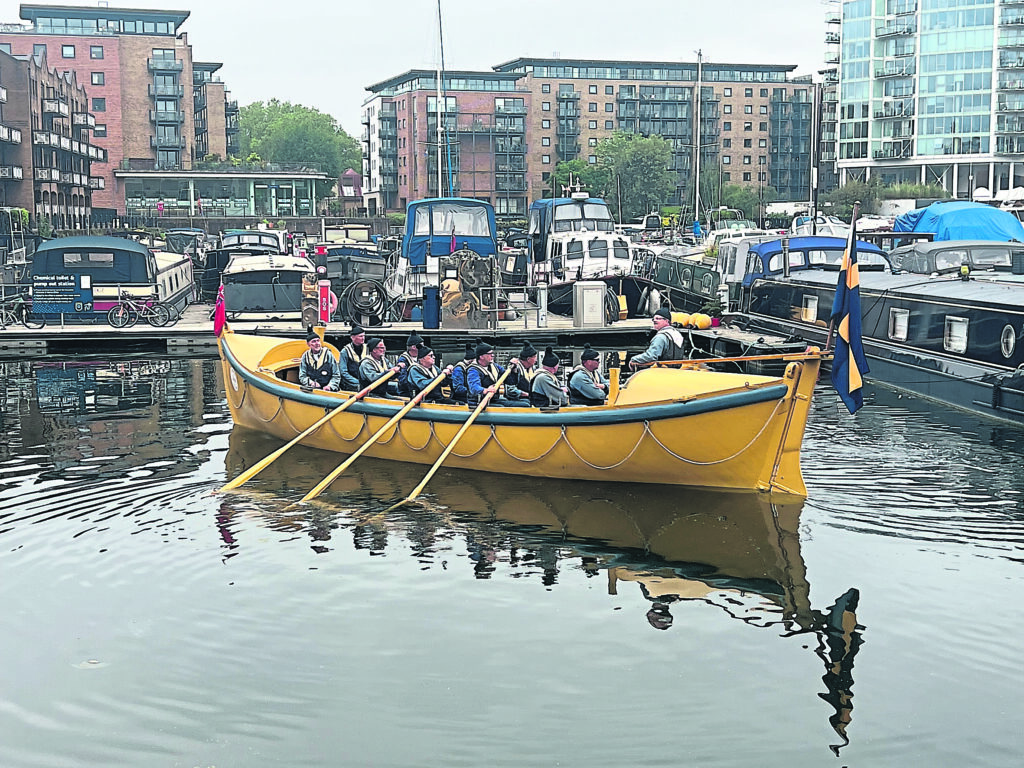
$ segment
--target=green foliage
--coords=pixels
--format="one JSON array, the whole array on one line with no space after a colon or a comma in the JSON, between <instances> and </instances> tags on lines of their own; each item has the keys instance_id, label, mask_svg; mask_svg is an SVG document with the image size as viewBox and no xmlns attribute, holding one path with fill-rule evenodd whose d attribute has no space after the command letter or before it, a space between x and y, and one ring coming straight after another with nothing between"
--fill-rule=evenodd
<instances>
[{"instance_id":1,"label":"green foliage","mask_svg":"<svg viewBox=\"0 0 1024 768\"><path fill-rule=\"evenodd\" d=\"M698 311L711 317L721 317L724 311L724 308L719 297L717 295L706 300Z\"/></svg>"},{"instance_id":2,"label":"green foliage","mask_svg":"<svg viewBox=\"0 0 1024 768\"><path fill-rule=\"evenodd\" d=\"M391 213L387 213L386 216L389 226L404 228L406 220L406 214L403 212L395 212Z\"/></svg>"},{"instance_id":3,"label":"green foliage","mask_svg":"<svg viewBox=\"0 0 1024 768\"><path fill-rule=\"evenodd\" d=\"M831 213L847 221L851 218L855 202L861 202L860 214L873 213L877 210L878 195L880 190L878 183L867 183L860 181L849 181L843 186L831 192L825 196L823 202L831 203Z\"/></svg>"},{"instance_id":4,"label":"green foliage","mask_svg":"<svg viewBox=\"0 0 1024 768\"><path fill-rule=\"evenodd\" d=\"M551 177L550 184L552 197L563 197L563 187L579 184L580 191L586 192L595 197L608 197L611 175L608 168L602 165L588 163L582 160L577 159L558 163Z\"/></svg>"},{"instance_id":5,"label":"green foliage","mask_svg":"<svg viewBox=\"0 0 1024 768\"><path fill-rule=\"evenodd\" d=\"M742 211L745 217L756 222L760 222L761 216L761 205L766 206L777 199L777 192L772 187L764 187L759 190L756 186L728 184L723 187L722 194L722 205Z\"/></svg>"},{"instance_id":6,"label":"green foliage","mask_svg":"<svg viewBox=\"0 0 1024 768\"><path fill-rule=\"evenodd\" d=\"M597 165L607 170L608 178L605 197L609 202L613 210L621 210L624 219L634 218L659 209L662 203L671 198L675 187L675 174L668 169L671 162L671 144L661 136L644 137L639 135L617 131L610 136L600 141L596 147Z\"/></svg>"},{"instance_id":7,"label":"green foliage","mask_svg":"<svg viewBox=\"0 0 1024 768\"><path fill-rule=\"evenodd\" d=\"M44 238L50 238L53 232L52 226L50 222L46 217L39 220L38 231L39 235Z\"/></svg>"},{"instance_id":8,"label":"green foliage","mask_svg":"<svg viewBox=\"0 0 1024 768\"><path fill-rule=\"evenodd\" d=\"M940 184L920 184L903 183L880 188L878 194L879 199L945 199L951 197L950 193Z\"/></svg>"}]
</instances>

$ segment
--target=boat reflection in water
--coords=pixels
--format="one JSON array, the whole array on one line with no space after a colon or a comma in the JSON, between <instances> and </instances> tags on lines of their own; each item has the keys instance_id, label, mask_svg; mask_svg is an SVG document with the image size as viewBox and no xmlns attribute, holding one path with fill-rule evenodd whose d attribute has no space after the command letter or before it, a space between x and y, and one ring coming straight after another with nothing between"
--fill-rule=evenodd
<instances>
[{"instance_id":1,"label":"boat reflection in water","mask_svg":"<svg viewBox=\"0 0 1024 768\"><path fill-rule=\"evenodd\" d=\"M547 586L557 584L561 568L581 568L591 577L606 577L609 595L620 594L635 584L647 622L660 631L671 628L673 607L683 601L703 601L750 625L778 629L783 636L814 635L815 652L825 665L825 691L818 694L836 710L829 720L843 741L832 749L844 747L852 709L852 663L863 638L855 616L859 594L851 588L824 612L812 608L798 530L802 501L790 497L778 504L765 494L708 491L656 485L552 480L452 470L437 473L428 487L428 501L383 512L382 499L400 499L424 477L422 466L366 458L355 464L316 503L297 509L287 504L319 482L337 464L335 455L298 447L269 466L246 487L256 492L225 495L217 521L228 551L239 547L234 524L238 515L257 516L271 529L309 535L317 551L327 551L332 537L349 530L357 548L383 555L392 536L410 542L412 554L425 564L460 537L466 541L476 578L489 578L500 567L538 575ZM228 478L239 475L280 445L272 437L235 426L230 435L226 466Z\"/></svg>"}]
</instances>

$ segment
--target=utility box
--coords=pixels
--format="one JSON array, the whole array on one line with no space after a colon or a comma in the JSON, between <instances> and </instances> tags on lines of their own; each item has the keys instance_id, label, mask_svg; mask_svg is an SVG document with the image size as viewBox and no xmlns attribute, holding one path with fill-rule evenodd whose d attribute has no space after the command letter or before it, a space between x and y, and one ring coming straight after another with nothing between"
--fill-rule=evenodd
<instances>
[{"instance_id":1,"label":"utility box","mask_svg":"<svg viewBox=\"0 0 1024 768\"><path fill-rule=\"evenodd\" d=\"M578 281L573 284L573 324L575 328L596 327L602 327L606 326L605 317L605 297L607 290L606 283L599 281Z\"/></svg>"}]
</instances>

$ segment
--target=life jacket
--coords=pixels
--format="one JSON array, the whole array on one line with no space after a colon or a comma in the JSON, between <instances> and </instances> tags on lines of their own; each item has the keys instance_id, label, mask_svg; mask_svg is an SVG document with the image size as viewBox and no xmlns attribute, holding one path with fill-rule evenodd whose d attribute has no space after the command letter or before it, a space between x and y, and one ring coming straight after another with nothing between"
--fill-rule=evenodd
<instances>
[{"instance_id":1,"label":"life jacket","mask_svg":"<svg viewBox=\"0 0 1024 768\"><path fill-rule=\"evenodd\" d=\"M431 381L437 378L441 373L436 365L429 368L420 364L417 362L410 368L408 380L409 392L410 396L416 395L420 390L415 389L411 376L411 374L414 370L426 377ZM442 387L439 385L429 392L424 399L428 401L436 401L445 399L441 391Z\"/></svg>"},{"instance_id":2,"label":"life jacket","mask_svg":"<svg viewBox=\"0 0 1024 768\"><path fill-rule=\"evenodd\" d=\"M357 352L354 345L351 342L342 349L342 355L349 375L358 381L359 379L359 366L362 360L370 356L369 351L366 344L361 345L361 349Z\"/></svg>"},{"instance_id":3,"label":"life jacket","mask_svg":"<svg viewBox=\"0 0 1024 768\"><path fill-rule=\"evenodd\" d=\"M506 384L510 384L518 390L526 393L530 393L530 384L537 371L532 369L527 369L525 365L519 360L511 364L512 371L506 380Z\"/></svg>"},{"instance_id":4,"label":"life jacket","mask_svg":"<svg viewBox=\"0 0 1024 768\"><path fill-rule=\"evenodd\" d=\"M451 375L452 387L452 397L457 400L462 401L466 400L468 391L466 377L470 361L464 359L458 362L454 367Z\"/></svg>"},{"instance_id":5,"label":"life jacket","mask_svg":"<svg viewBox=\"0 0 1024 768\"><path fill-rule=\"evenodd\" d=\"M551 403L550 399L547 394L541 392L537 389L537 385L542 381L547 380L561 391L561 386L556 375L542 368L535 373L530 382L529 398L531 406L540 407L549 407L556 404Z\"/></svg>"},{"instance_id":6,"label":"life jacket","mask_svg":"<svg viewBox=\"0 0 1024 768\"><path fill-rule=\"evenodd\" d=\"M319 388L323 388L330 384L334 374L336 362L332 353L326 348L322 348L317 356L309 349L304 354L308 378L315 383Z\"/></svg>"},{"instance_id":7,"label":"life jacket","mask_svg":"<svg viewBox=\"0 0 1024 768\"><path fill-rule=\"evenodd\" d=\"M471 406L479 405L480 397L469 391L468 374L470 370L475 369L479 372L480 384L483 389L493 386L497 381L500 376L494 363L486 367L482 366L478 362L473 362L467 369L467 377L466 381L467 391L467 404Z\"/></svg>"},{"instance_id":8,"label":"life jacket","mask_svg":"<svg viewBox=\"0 0 1024 768\"><path fill-rule=\"evenodd\" d=\"M405 361L406 365L400 371L397 377L398 390L399 394L408 395L414 394L408 379L409 373L413 365L417 364L417 359L413 358L410 353L407 351L400 355L397 362Z\"/></svg>"},{"instance_id":9,"label":"life jacket","mask_svg":"<svg viewBox=\"0 0 1024 768\"><path fill-rule=\"evenodd\" d=\"M572 369L568 377L569 401L571 405L602 405L606 402L604 398L597 399L586 396L573 387L573 379L576 373L582 372L597 385L602 383L596 371L592 372L588 370L581 364Z\"/></svg>"},{"instance_id":10,"label":"life jacket","mask_svg":"<svg viewBox=\"0 0 1024 768\"><path fill-rule=\"evenodd\" d=\"M656 335L666 335L670 343L668 347L659 358L660 361L666 361L681 360L686 358L688 354L688 345L686 340L678 329L671 326L666 326L658 331Z\"/></svg>"},{"instance_id":11,"label":"life jacket","mask_svg":"<svg viewBox=\"0 0 1024 768\"><path fill-rule=\"evenodd\" d=\"M381 376L390 368L383 356L379 361L371 356L364 359L368 360L373 367ZM370 380L361 374L361 364L360 368L357 372L357 377L363 389L368 386L377 379ZM375 390L377 394L385 394L385 385L381 384L379 391Z\"/></svg>"}]
</instances>

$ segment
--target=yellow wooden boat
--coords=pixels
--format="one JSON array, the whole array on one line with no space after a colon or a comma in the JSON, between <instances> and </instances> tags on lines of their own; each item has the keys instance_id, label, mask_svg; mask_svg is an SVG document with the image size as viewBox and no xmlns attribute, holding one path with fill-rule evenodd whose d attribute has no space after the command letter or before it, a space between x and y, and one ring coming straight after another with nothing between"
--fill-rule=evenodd
<instances>
[{"instance_id":1,"label":"yellow wooden boat","mask_svg":"<svg viewBox=\"0 0 1024 768\"><path fill-rule=\"evenodd\" d=\"M822 354L813 348L804 353L782 356L789 363L779 377L702 370L697 364L646 369L635 374L621 388L613 370L609 404L600 407L570 406L553 412L532 408L487 408L471 426L445 462L448 467L541 477L681 485L714 489L760 490L807 496L800 468L800 449ZM298 362L308 345L303 341L235 333L226 327L219 340L228 403L235 423L290 441L348 398L348 394L303 390L297 383ZM466 406L419 404L369 448L365 455L406 462L432 465L470 415ZM305 440L306 445L350 455L404 406L401 400L366 397L339 414Z\"/></svg>"}]
</instances>

